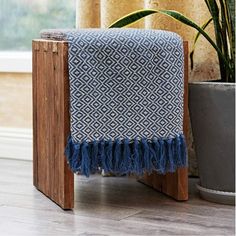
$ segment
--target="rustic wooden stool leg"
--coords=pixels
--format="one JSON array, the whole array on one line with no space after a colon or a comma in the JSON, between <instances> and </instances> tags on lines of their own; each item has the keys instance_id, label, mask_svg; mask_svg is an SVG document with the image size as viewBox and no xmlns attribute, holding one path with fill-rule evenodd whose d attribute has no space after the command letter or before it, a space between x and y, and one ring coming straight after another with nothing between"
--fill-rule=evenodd
<instances>
[{"instance_id":1,"label":"rustic wooden stool leg","mask_svg":"<svg viewBox=\"0 0 236 236\"><path fill-rule=\"evenodd\" d=\"M68 69L68 62L67 58L68 52L68 46L66 42L62 42L42 40L33 40L33 49L33 145L34 149L33 156L33 167L34 183L35 187L64 209L71 209L74 205L74 175L69 169L64 155L64 151L67 137L69 133L69 92Z\"/></svg>"},{"instance_id":2,"label":"rustic wooden stool leg","mask_svg":"<svg viewBox=\"0 0 236 236\"><path fill-rule=\"evenodd\" d=\"M169 173L165 175L161 175L156 173L156 172L150 175L146 175L141 179L139 179L139 181L171 197L179 201L188 200L188 169L186 168L180 168L174 173ZM183 128L186 139L187 139L188 133L188 43L184 41L184 111Z\"/></svg>"}]
</instances>

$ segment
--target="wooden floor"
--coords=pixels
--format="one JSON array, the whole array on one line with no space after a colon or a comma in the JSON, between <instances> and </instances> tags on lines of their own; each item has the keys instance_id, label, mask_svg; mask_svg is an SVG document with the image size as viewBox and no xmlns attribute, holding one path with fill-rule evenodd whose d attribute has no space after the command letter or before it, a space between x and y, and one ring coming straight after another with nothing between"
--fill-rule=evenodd
<instances>
[{"instance_id":1,"label":"wooden floor","mask_svg":"<svg viewBox=\"0 0 236 236\"><path fill-rule=\"evenodd\" d=\"M201 235L205 236L212 235L234 235L234 207L210 203L200 199L195 188L196 179L190 179L190 200L187 202L177 202L161 194L142 184L138 183L135 179L123 177L115 177L103 178L98 175L88 178L76 176L75 181L76 181L75 208L73 211L63 211L32 186L32 162L0 159L0 236L44 236L48 235L63 236L92 236L119 235L123 236L130 235Z\"/></svg>"}]
</instances>

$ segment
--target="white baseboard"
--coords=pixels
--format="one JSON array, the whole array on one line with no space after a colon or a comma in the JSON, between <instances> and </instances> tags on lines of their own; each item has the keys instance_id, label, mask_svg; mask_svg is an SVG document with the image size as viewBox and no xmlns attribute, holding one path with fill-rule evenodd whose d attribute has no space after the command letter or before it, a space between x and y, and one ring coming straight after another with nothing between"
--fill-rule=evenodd
<instances>
[{"instance_id":1,"label":"white baseboard","mask_svg":"<svg viewBox=\"0 0 236 236\"><path fill-rule=\"evenodd\" d=\"M32 144L33 146L32 137L32 131L31 129L11 128L0 127L0 158L18 159L21 160L32 160L33 153L33 149Z\"/></svg>"}]
</instances>

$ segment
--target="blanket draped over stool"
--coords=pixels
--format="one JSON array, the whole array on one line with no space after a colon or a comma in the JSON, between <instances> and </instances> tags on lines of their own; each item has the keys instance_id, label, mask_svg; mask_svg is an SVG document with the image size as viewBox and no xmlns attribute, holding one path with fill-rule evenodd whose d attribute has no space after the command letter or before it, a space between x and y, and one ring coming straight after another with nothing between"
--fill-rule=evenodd
<instances>
[{"instance_id":1,"label":"blanket draped over stool","mask_svg":"<svg viewBox=\"0 0 236 236\"><path fill-rule=\"evenodd\" d=\"M160 173L173 172L179 167L187 166L186 155L186 146L183 131L183 92L184 88L183 69L183 41L176 33L158 30L122 29L83 29L83 30L63 32L69 44L69 59L70 102L71 130L65 153L70 166L73 172L78 172L87 176L101 168L106 172L121 174L133 173L138 175L155 170Z\"/></svg>"}]
</instances>

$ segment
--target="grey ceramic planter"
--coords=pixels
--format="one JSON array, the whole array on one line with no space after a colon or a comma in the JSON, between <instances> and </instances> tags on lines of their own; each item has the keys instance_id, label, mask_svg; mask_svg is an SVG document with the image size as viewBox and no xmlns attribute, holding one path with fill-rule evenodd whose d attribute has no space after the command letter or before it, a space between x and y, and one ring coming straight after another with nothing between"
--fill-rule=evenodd
<instances>
[{"instance_id":1,"label":"grey ceramic planter","mask_svg":"<svg viewBox=\"0 0 236 236\"><path fill-rule=\"evenodd\" d=\"M235 84L211 82L196 82L189 84L189 108L194 140L198 163L200 182L198 188L202 197L208 200L228 204L234 204L235 190Z\"/></svg>"}]
</instances>

